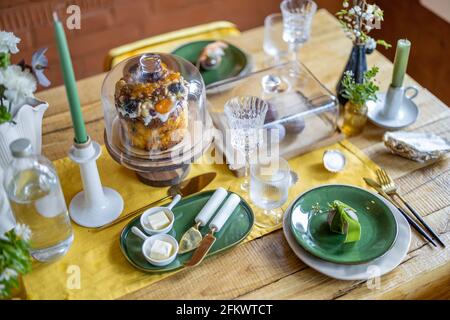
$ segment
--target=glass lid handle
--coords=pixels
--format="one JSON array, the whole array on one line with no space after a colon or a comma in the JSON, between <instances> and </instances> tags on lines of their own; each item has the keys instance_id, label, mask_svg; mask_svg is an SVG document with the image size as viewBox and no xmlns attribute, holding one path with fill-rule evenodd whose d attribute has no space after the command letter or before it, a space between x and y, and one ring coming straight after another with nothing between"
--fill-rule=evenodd
<instances>
[{"instance_id":1,"label":"glass lid handle","mask_svg":"<svg viewBox=\"0 0 450 320\"><path fill-rule=\"evenodd\" d=\"M161 60L159 56L154 54L145 54L141 56L139 60L140 68L142 76L145 80L153 81L157 81L161 78L163 69L162 70Z\"/></svg>"}]
</instances>

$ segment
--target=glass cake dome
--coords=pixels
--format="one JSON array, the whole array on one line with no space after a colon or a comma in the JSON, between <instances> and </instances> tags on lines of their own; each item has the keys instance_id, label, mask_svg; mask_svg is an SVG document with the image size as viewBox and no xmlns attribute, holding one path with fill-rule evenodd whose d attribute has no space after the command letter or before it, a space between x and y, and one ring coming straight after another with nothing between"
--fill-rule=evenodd
<instances>
[{"instance_id":1,"label":"glass cake dome","mask_svg":"<svg viewBox=\"0 0 450 320\"><path fill-rule=\"evenodd\" d=\"M147 53L132 57L118 64L107 74L102 87L102 101L104 110L105 130L105 143L108 151L115 160L126 167L134 170L142 181L151 185L160 186L172 185L181 181L188 173L189 165L205 151L212 141L213 131L212 121L207 112L205 86L200 73L194 65L179 56L162 53Z\"/></svg>"}]
</instances>

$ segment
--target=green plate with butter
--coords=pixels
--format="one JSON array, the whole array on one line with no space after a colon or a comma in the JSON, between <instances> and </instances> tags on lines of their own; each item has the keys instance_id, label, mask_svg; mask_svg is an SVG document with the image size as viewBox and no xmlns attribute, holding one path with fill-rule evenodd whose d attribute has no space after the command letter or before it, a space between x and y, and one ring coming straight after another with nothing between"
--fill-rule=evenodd
<instances>
[{"instance_id":1,"label":"green plate with butter","mask_svg":"<svg viewBox=\"0 0 450 320\"><path fill-rule=\"evenodd\" d=\"M361 188L347 185L324 185L305 192L294 201L291 207L291 230L298 243L308 252L326 261L343 264L357 264L369 262L385 254L393 245L397 236L397 223L392 212L386 204L376 196L370 192ZM329 207L328 204L335 200L340 200L356 210L361 229L361 237L357 242L344 243L345 235L337 233L331 231L327 221Z\"/></svg>"},{"instance_id":2,"label":"green plate with butter","mask_svg":"<svg viewBox=\"0 0 450 320\"><path fill-rule=\"evenodd\" d=\"M136 226L143 232L140 222L140 215L129 222L124 228L121 233L120 240L120 247L125 257L132 266L143 271L153 273L157 273L177 270L183 267L184 263L190 259L194 251L178 255L172 263L166 266L162 267L155 266L149 263L142 254L142 247L143 241L131 232L131 227ZM254 224L254 215L252 210L243 198L237 207L219 232L215 233L216 240L207 257L213 255L230 248L236 245L245 239L250 232ZM179 242L182 236L188 229L194 225L194 219L198 213L216 190L207 191L184 198L172 209L175 215L175 219L173 228L168 234L172 236ZM210 231L207 225L199 229L203 235ZM213 216L210 221L215 217Z\"/></svg>"},{"instance_id":3,"label":"green plate with butter","mask_svg":"<svg viewBox=\"0 0 450 320\"><path fill-rule=\"evenodd\" d=\"M206 86L216 82L230 78L247 74L251 71L251 62L249 56L237 47L227 42L228 48L224 49L225 55L223 56L221 64L215 69L211 70L204 70L202 67L200 71ZM182 57L189 61L195 65L201 52L205 46L215 41L216 40L205 40L201 41L196 41L185 44L179 47L171 53Z\"/></svg>"}]
</instances>

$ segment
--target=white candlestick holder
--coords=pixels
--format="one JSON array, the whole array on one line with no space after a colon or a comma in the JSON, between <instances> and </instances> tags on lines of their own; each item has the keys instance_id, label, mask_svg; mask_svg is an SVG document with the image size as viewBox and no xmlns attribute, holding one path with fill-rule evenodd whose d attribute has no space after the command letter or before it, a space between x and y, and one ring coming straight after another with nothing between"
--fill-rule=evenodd
<instances>
[{"instance_id":1,"label":"white candlestick holder","mask_svg":"<svg viewBox=\"0 0 450 320\"><path fill-rule=\"evenodd\" d=\"M82 144L74 143L69 152L70 159L79 165L83 187L83 191L79 192L72 200L69 207L69 214L73 221L79 225L92 228L100 227L117 219L123 210L124 204L122 197L118 192L110 188L102 187L96 161L101 154L101 148L99 144L89 138L87 142Z\"/></svg>"},{"instance_id":2,"label":"white candlestick holder","mask_svg":"<svg viewBox=\"0 0 450 320\"><path fill-rule=\"evenodd\" d=\"M369 108L368 115L369 120L376 125L383 128L393 130L401 129L410 125L415 122L418 116L419 110L417 106L412 100L418 95L418 89L412 86L406 87L398 87L390 86L386 93L380 93L379 92L377 102L371 101L367 103ZM411 94L407 95L409 91Z\"/></svg>"}]
</instances>

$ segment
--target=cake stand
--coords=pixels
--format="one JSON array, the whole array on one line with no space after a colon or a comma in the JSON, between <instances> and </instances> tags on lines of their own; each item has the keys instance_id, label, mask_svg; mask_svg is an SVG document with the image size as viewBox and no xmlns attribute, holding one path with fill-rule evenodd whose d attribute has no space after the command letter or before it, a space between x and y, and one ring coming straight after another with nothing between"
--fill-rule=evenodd
<instances>
[{"instance_id":1,"label":"cake stand","mask_svg":"<svg viewBox=\"0 0 450 320\"><path fill-rule=\"evenodd\" d=\"M198 121L189 127L187 136L178 144L168 150L158 153L153 153L143 150L130 147L125 141L123 130L118 119L113 122L112 131L112 139L107 139L105 129L105 141L106 149L114 160L125 167L135 172L139 180L145 184L157 187L171 186L180 183L188 174L190 169L190 165L202 155L210 146L213 140L214 130L211 119L208 115L205 122Z\"/></svg>"}]
</instances>

